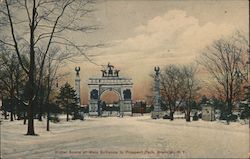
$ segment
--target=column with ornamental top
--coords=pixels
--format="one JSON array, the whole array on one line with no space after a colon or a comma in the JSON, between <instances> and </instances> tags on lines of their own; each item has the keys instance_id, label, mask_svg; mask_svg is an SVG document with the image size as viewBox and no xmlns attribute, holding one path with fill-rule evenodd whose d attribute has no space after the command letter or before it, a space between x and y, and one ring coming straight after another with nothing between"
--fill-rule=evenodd
<instances>
[{"instance_id":1,"label":"column with ornamental top","mask_svg":"<svg viewBox=\"0 0 250 159\"><path fill-rule=\"evenodd\" d=\"M79 74L80 70L80 67L75 67L76 74L75 83L75 87L76 93L78 100L78 104L80 107L80 78Z\"/></svg>"},{"instance_id":2,"label":"column with ornamental top","mask_svg":"<svg viewBox=\"0 0 250 159\"><path fill-rule=\"evenodd\" d=\"M163 117L165 113L165 112L161 110L161 104L160 100L161 102L160 87L160 76L159 78L160 73L160 69L159 67L155 67L154 70L155 72L154 85L155 83L154 88L154 109L151 114L151 117L154 119L158 119Z\"/></svg>"}]
</instances>

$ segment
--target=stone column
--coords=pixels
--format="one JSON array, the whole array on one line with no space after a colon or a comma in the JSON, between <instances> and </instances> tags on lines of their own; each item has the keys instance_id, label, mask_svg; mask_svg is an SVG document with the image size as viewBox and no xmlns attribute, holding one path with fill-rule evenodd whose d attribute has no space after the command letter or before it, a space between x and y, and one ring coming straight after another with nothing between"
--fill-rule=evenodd
<instances>
[{"instance_id":1,"label":"stone column","mask_svg":"<svg viewBox=\"0 0 250 159\"><path fill-rule=\"evenodd\" d=\"M155 98L154 105L154 110L155 112L159 112L161 111L160 100L160 83L159 72L160 68L159 67L155 67L155 73L156 71L155 77L155 81L154 79L155 83L154 94Z\"/></svg>"},{"instance_id":2,"label":"stone column","mask_svg":"<svg viewBox=\"0 0 250 159\"><path fill-rule=\"evenodd\" d=\"M152 113L151 112L151 116L153 119L157 119L163 117L164 113L161 109L161 105L160 100L161 100L160 89L160 76L159 78L160 73L160 69L159 67L155 67L154 71L155 70L154 86L154 109Z\"/></svg>"},{"instance_id":3,"label":"stone column","mask_svg":"<svg viewBox=\"0 0 250 159\"><path fill-rule=\"evenodd\" d=\"M78 102L79 107L80 105L80 78L79 74L80 70L80 67L76 67L75 69L76 73L75 83L75 87L77 98L79 99Z\"/></svg>"}]
</instances>

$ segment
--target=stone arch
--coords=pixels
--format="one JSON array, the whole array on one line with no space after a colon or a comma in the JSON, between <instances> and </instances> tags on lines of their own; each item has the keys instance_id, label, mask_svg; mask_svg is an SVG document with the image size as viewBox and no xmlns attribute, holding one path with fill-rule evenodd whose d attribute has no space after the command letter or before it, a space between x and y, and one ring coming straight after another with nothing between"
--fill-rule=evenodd
<instances>
[{"instance_id":1,"label":"stone arch","mask_svg":"<svg viewBox=\"0 0 250 159\"><path fill-rule=\"evenodd\" d=\"M89 78L89 84L88 82L89 90L89 115L100 115L102 111L100 107L100 104L102 96L108 91L112 91L113 92L117 95L119 99L118 103L120 112L123 116L124 113L130 115L132 114L132 87L133 83L131 78L127 78L121 77L119 76L119 72L120 70L114 68L114 66L109 63L105 69L101 70L102 74L102 76L97 78ZM115 101L118 100L117 98L115 100L111 99L109 102Z\"/></svg>"}]
</instances>

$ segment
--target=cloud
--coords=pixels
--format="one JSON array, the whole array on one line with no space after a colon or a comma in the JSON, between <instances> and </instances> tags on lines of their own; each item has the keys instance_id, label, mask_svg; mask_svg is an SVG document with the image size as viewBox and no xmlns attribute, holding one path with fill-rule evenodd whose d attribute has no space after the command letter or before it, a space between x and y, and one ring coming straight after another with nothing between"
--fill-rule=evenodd
<instances>
[{"instance_id":1,"label":"cloud","mask_svg":"<svg viewBox=\"0 0 250 159\"><path fill-rule=\"evenodd\" d=\"M113 57L112 59L120 61L124 61L142 58L150 59L165 60L174 60L178 63L188 62L186 58L191 61L199 54L201 49L202 49L216 39L220 38L222 35L226 35L231 34L234 29L234 26L227 24L221 24L219 25L211 23L207 23L201 26L199 23L199 20L194 17L187 15L185 11L179 10L172 10L161 16L157 16L152 19L148 21L146 25L141 25L135 28L135 36L127 39L121 40L114 46L109 48L103 49L98 50L99 55L108 57L109 56Z\"/></svg>"},{"instance_id":2,"label":"cloud","mask_svg":"<svg viewBox=\"0 0 250 159\"><path fill-rule=\"evenodd\" d=\"M142 84L149 84L150 78L149 74L153 71L154 66L158 65L162 67L168 64L183 64L192 62L201 52L206 46L211 44L215 40L228 35L235 31L235 26L226 23L216 24L210 22L202 25L199 23L199 19L188 15L185 11L179 10L172 10L161 16L157 16L148 21L145 25L137 26L134 30L134 37L118 40L113 42L114 46L107 48L100 48L95 50L96 56L94 60L98 63L105 64L109 61L120 69L121 69L121 74L133 78L135 90L140 89ZM146 95L142 93L141 96Z\"/></svg>"}]
</instances>

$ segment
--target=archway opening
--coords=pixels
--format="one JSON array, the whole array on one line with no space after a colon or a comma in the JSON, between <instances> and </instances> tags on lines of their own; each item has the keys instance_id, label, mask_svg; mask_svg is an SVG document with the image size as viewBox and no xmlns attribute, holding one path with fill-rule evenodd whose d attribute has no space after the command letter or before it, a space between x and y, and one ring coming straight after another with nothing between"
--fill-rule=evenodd
<instances>
[{"instance_id":1,"label":"archway opening","mask_svg":"<svg viewBox=\"0 0 250 159\"><path fill-rule=\"evenodd\" d=\"M118 95L119 94L113 91L106 91L102 93L101 98L100 96L101 101L105 102L107 106L111 106L119 104L120 98L120 96Z\"/></svg>"},{"instance_id":2,"label":"archway opening","mask_svg":"<svg viewBox=\"0 0 250 159\"><path fill-rule=\"evenodd\" d=\"M109 112L115 111L119 111L120 109L120 97L118 93L114 91L106 90L108 91L103 92L100 97L100 105L102 109L102 111L111 111Z\"/></svg>"}]
</instances>

